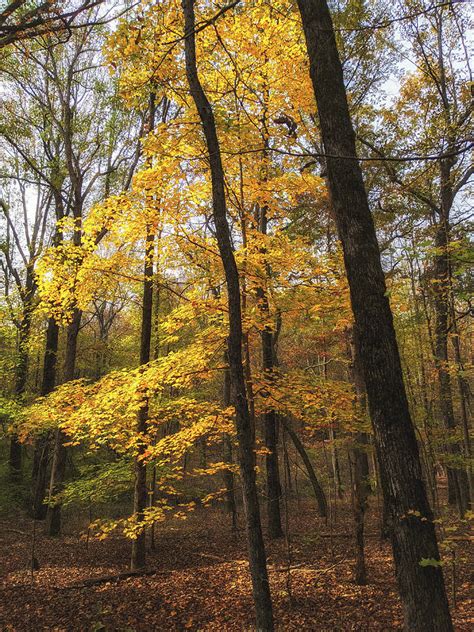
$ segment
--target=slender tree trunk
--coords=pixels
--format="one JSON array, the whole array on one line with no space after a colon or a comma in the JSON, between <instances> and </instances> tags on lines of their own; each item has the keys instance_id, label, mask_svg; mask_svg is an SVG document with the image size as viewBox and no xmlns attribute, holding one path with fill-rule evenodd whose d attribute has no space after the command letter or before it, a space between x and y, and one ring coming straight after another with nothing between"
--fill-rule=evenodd
<instances>
[{"instance_id":1,"label":"slender tree trunk","mask_svg":"<svg viewBox=\"0 0 474 632\"><path fill-rule=\"evenodd\" d=\"M336 432L333 426L330 426L328 430L329 438L330 442L331 460L332 473L333 479L334 493L335 503L337 498L342 499L344 495L343 492L343 487L341 479L339 460L338 453L336 446Z\"/></svg>"},{"instance_id":2,"label":"slender tree trunk","mask_svg":"<svg viewBox=\"0 0 474 632\"><path fill-rule=\"evenodd\" d=\"M33 486L33 517L37 520L42 520L46 517L47 507L44 502L46 496L47 476L50 448L51 436L49 432L37 440L35 447L34 463L32 475ZM46 335L46 341L43 365L43 376L41 390L41 395L45 396L51 392L54 388L56 380L57 357L59 337L59 326L51 316L48 320L48 325Z\"/></svg>"},{"instance_id":3,"label":"slender tree trunk","mask_svg":"<svg viewBox=\"0 0 474 632\"><path fill-rule=\"evenodd\" d=\"M297 451L300 455L305 466L314 492L318 507L319 515L324 518L328 518L328 508L326 496L322 487L317 477L310 459L298 435L287 420L281 419L286 431L290 437Z\"/></svg>"},{"instance_id":4,"label":"slender tree trunk","mask_svg":"<svg viewBox=\"0 0 474 632\"><path fill-rule=\"evenodd\" d=\"M217 240L226 278L228 297L229 323L228 352L232 386L235 403L239 461L242 481L252 584L256 615L256 626L259 631L273 631L273 619L271 598L266 565L266 557L261 524L254 465L254 448L250 415L248 405L242 355L242 331L241 298L239 277L232 247L226 207L224 175L214 116L212 109L199 80L196 61L194 0L183 0L182 4L185 18L185 49L186 71L190 90L200 118L206 141L211 172L213 211Z\"/></svg>"},{"instance_id":5,"label":"slender tree trunk","mask_svg":"<svg viewBox=\"0 0 474 632\"><path fill-rule=\"evenodd\" d=\"M365 433L357 433L355 446L352 451L354 467L354 507L356 558L354 572L354 580L356 584L361 585L367 584L367 574L365 556L365 541L364 537L365 521L365 516L368 506L368 498L370 491L370 487L368 482L369 476L369 467L366 450L367 440Z\"/></svg>"},{"instance_id":6,"label":"slender tree trunk","mask_svg":"<svg viewBox=\"0 0 474 632\"><path fill-rule=\"evenodd\" d=\"M324 147L327 158L328 178L339 236L342 244L355 322L355 338L363 372L374 431L384 496L392 519L392 542L399 589L404 610L405 628L411 632L447 632L453 629L446 595L442 570L438 565L420 566L422 558L440 560L432 514L423 481L417 442L404 386L400 359L373 220L369 207L360 166L357 160L354 133L348 107L342 68L338 52L331 16L325 0L298 0L310 61L310 72L316 99Z\"/></svg>"},{"instance_id":7,"label":"slender tree trunk","mask_svg":"<svg viewBox=\"0 0 474 632\"><path fill-rule=\"evenodd\" d=\"M467 470L470 504L471 511L474 504L474 472L472 464L472 453L470 435L470 394L469 385L462 373L464 367L461 354L461 349L459 335L455 319L454 306L452 305L453 336L452 340L457 368L457 379L460 401L462 425L464 448L464 453L467 463Z\"/></svg>"},{"instance_id":8,"label":"slender tree trunk","mask_svg":"<svg viewBox=\"0 0 474 632\"><path fill-rule=\"evenodd\" d=\"M147 224L146 231L144 273L142 311L140 354L140 365L146 365L151 360L151 344L153 323L154 265L155 235L156 229ZM134 512L137 522L143 521L144 515L147 505L147 465L143 458L146 447L145 435L147 431L149 410L148 398L144 398L137 416L137 424L136 431L140 439L134 465L135 480L134 491ZM146 533L145 528L141 528L132 543L131 564L131 570L143 568L146 562ZM149 130L153 131L155 124L155 94L151 92L149 100ZM152 196L147 193L147 205L152 206Z\"/></svg>"},{"instance_id":9,"label":"slender tree trunk","mask_svg":"<svg viewBox=\"0 0 474 632\"><path fill-rule=\"evenodd\" d=\"M263 415L264 437L264 442L267 451L265 455L267 515L268 537L272 540L283 536L282 522L280 506L281 492L278 449L278 418L275 410L267 404ZM266 251L265 244L260 250L263 256L264 272L261 285L257 290L257 296L259 308L266 322L261 332L262 360L262 366L265 380L272 382L275 364L272 326L267 325L270 315L268 288L268 282L271 276L271 268L265 257ZM262 183L264 187L268 181L268 169L269 165L268 148L269 144L268 129L268 107L269 91L266 78L263 86L262 139L263 144L262 161ZM261 235L268 235L268 218L266 206L256 205L256 217ZM263 391L262 395L264 399L268 397L267 391Z\"/></svg>"},{"instance_id":10,"label":"slender tree trunk","mask_svg":"<svg viewBox=\"0 0 474 632\"><path fill-rule=\"evenodd\" d=\"M426 373L426 361L423 347L422 324L424 318L419 305L419 299L415 284L415 274L413 261L409 258L410 272L410 280L416 327L413 335L419 369L419 376L417 376L416 381L419 392L421 392L423 409L423 427L426 438L427 450L426 467L432 499L432 504L437 511L438 505L438 498L435 468L436 459L433 445L432 424L432 417L431 412L432 406L432 402L429 397L427 376Z\"/></svg>"},{"instance_id":11,"label":"slender tree trunk","mask_svg":"<svg viewBox=\"0 0 474 632\"><path fill-rule=\"evenodd\" d=\"M144 272L140 358L140 364L145 366L150 360L151 340L153 313L153 275L154 231L149 225L147 230ZM134 467L135 476L134 497L134 513L138 522L142 521L147 504L147 488L146 473L147 467L142 457L146 447L146 443L143 439L139 445ZM144 528L139 531L138 536L132 542L131 570L144 567L146 562L146 533ZM146 434L149 408L148 399L144 399L138 414L136 431L138 435L142 437Z\"/></svg>"},{"instance_id":12,"label":"slender tree trunk","mask_svg":"<svg viewBox=\"0 0 474 632\"><path fill-rule=\"evenodd\" d=\"M244 373L246 385L246 391L250 417L252 434L252 442L255 443L255 403L252 372L250 346L250 339L248 331L244 331L242 336L243 340L244 366ZM245 254L242 265L241 276L241 310L245 315L247 308L247 284L246 273L247 263ZM242 241L242 245L245 252L247 247L247 221L245 217L242 217L241 223ZM240 177L242 190L242 183L243 177L242 166L240 163L240 168L241 172ZM242 209L244 208L243 195L241 191L241 201Z\"/></svg>"},{"instance_id":13,"label":"slender tree trunk","mask_svg":"<svg viewBox=\"0 0 474 632\"><path fill-rule=\"evenodd\" d=\"M435 279L433 286L434 293L435 323L434 331L435 337L435 360L439 383L439 401L441 414L446 430L451 434L455 433L457 425L454 413L451 378L449 371L448 336L449 328L449 288L451 275L448 250L449 242L449 227L446 213L442 211L440 223L437 228L435 244L437 249L434 263ZM447 468L448 480L448 494L450 499L454 499L461 517L463 517L469 505L469 490L466 472L461 463L448 464ZM462 451L458 441L452 441L448 435L448 453L452 460L459 461L462 457ZM445 175L442 181L448 177Z\"/></svg>"},{"instance_id":14,"label":"slender tree trunk","mask_svg":"<svg viewBox=\"0 0 474 632\"><path fill-rule=\"evenodd\" d=\"M235 477L232 469L225 469L223 475L226 492L226 511L232 516L232 529L236 531L237 525L237 514L235 496ZM224 373L223 404L225 408L229 407L232 401L231 386L231 380L230 371L227 367ZM223 437L223 459L225 463L232 464L232 444L229 436L226 432ZM227 364L228 360L226 353L225 361Z\"/></svg>"},{"instance_id":15,"label":"slender tree trunk","mask_svg":"<svg viewBox=\"0 0 474 632\"><path fill-rule=\"evenodd\" d=\"M54 497L62 491L65 476L67 453L67 449L64 444L68 439L61 429L56 430L53 458L51 469L51 475L49 497ZM65 357L63 381L65 383L73 380L75 376L75 370L77 354L77 344L82 316L82 311L75 308L72 315L72 319L67 327L66 336L66 353ZM61 530L61 502L56 502L48 507L47 516L47 528L49 536L56 536L60 534Z\"/></svg>"},{"instance_id":16,"label":"slender tree trunk","mask_svg":"<svg viewBox=\"0 0 474 632\"><path fill-rule=\"evenodd\" d=\"M283 537L280 506L281 491L280 480L277 436L278 426L276 411L269 407L263 414L264 432L264 440L267 451L265 456L268 536L272 539ZM262 364L265 379L272 381L275 362L274 361L273 335L271 327L266 323L261 333L262 355ZM264 288L260 287L257 292L261 312L268 321L269 315L269 306L267 294ZM261 207L260 212L260 230L263 235L267 234L267 224L266 207ZM269 276L269 270L267 265L267 274ZM263 395L264 399L266 395L264 391Z\"/></svg>"}]
</instances>

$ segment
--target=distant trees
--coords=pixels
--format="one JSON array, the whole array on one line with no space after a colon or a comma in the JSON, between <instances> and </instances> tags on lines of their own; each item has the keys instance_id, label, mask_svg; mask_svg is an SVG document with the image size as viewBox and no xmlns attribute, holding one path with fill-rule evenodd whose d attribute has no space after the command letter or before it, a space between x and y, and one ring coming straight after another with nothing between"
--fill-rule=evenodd
<instances>
[{"instance_id":1,"label":"distant trees","mask_svg":"<svg viewBox=\"0 0 474 632\"><path fill-rule=\"evenodd\" d=\"M18 62L26 50L10 54L1 70L11 91L3 104L2 130L8 149L17 165L7 172L9 180L22 191L23 221L26 233L24 238L18 235L7 203L2 204L8 232L13 237L5 249L5 266L16 282L24 307L20 322L19 356L15 391L18 396L24 392L27 378L28 338L37 287L34 267L44 248L51 246L62 249L69 240L73 248L80 249L82 241L82 223L85 210L97 199L114 191L122 182L130 179L129 172L136 164L137 123L120 109L113 84L99 68L98 58L102 37L93 25L72 34L67 45L55 45L47 39L27 45L31 63L20 68ZM66 328L66 350L61 381L74 379L81 310L70 303L68 307L71 319ZM53 306L48 327L45 357L44 394L55 386L58 335L56 319L60 318ZM53 490L64 474L63 437L57 435L51 482ZM21 472L21 447L13 437L11 444L10 465L12 472ZM25 281L15 269L11 252L12 246L24 261ZM31 182L37 187L37 200L32 229L28 228L31 215ZM54 517L51 533L59 531L59 507L50 511ZM63 222L70 218L74 222L70 234ZM105 114L113 105L117 108L111 119ZM22 100L26 95L29 107L22 107ZM41 472L39 476L43 482L46 476ZM48 297L53 305L55 297ZM40 500L44 492L38 492ZM42 468L47 461L42 459Z\"/></svg>"},{"instance_id":2,"label":"distant trees","mask_svg":"<svg viewBox=\"0 0 474 632\"><path fill-rule=\"evenodd\" d=\"M466 411L467 389L457 379L461 404L459 413L455 412L449 342L453 344L455 373L459 374L462 361L456 330L458 317L470 307L456 298L456 271L458 267L456 249L462 249L465 231L471 227L466 219L465 205L458 202L472 186L474 173L468 151L471 142L468 130L472 123L473 103L468 45L466 35L471 21L467 16L443 5L430 10L427 3L406 4L406 12L415 8L423 14L402 22L400 29L405 45L417 66L402 82L401 94L396 102L397 111L404 114L395 118L392 113L383 108L380 114L384 129L383 133L363 138L363 143L380 159L387 178L403 201L416 209L411 216L426 219L414 231L420 238L429 261L424 267L423 291L432 314L425 313L430 320L430 345L436 367L439 392L438 403L439 416L450 437L446 450L450 502L455 503L462 517L469 506L473 479L468 473L471 450ZM400 152L401 147L407 155L420 154L430 155L431 159L402 163L385 160L389 155ZM430 101L430 109L424 114L424 103ZM381 194L390 203L394 196Z\"/></svg>"}]
</instances>

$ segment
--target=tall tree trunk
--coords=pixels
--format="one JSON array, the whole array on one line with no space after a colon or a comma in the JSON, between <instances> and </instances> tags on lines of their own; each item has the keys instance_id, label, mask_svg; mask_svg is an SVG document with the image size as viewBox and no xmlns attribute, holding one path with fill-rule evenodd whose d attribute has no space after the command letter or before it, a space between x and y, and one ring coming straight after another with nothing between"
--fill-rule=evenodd
<instances>
[{"instance_id":1,"label":"tall tree trunk","mask_svg":"<svg viewBox=\"0 0 474 632\"><path fill-rule=\"evenodd\" d=\"M141 334L140 357L140 365L146 365L150 360L151 340L153 316L153 275L154 271L153 260L155 235L151 226L147 226L144 273ZM141 441L138 447L138 452L135 458L134 470L135 474L134 499L134 513L138 522L142 521L147 504L147 487L146 474L147 466L143 459L143 454L146 449L146 441ZM146 562L146 533L143 527L132 543L131 570L144 567ZM148 414L149 410L148 399L144 399L138 414L136 431L138 435L143 437L147 430Z\"/></svg>"},{"instance_id":2,"label":"tall tree trunk","mask_svg":"<svg viewBox=\"0 0 474 632\"><path fill-rule=\"evenodd\" d=\"M153 324L154 263L155 237L156 228L147 224L146 232L143 292L140 353L140 365L145 365L151 360L151 344ZM149 410L148 398L145 398L138 413L136 430L140 440L134 464L135 481L134 490L134 512L137 522L143 521L144 515L147 505L147 465L143 458L146 447L144 437L147 431ZM143 568L146 562L146 533L145 528L141 528L132 543L131 566L132 570ZM155 124L155 93L151 92L149 99L149 130L153 131ZM147 206L153 203L152 196L147 193Z\"/></svg>"},{"instance_id":3,"label":"tall tree trunk","mask_svg":"<svg viewBox=\"0 0 474 632\"><path fill-rule=\"evenodd\" d=\"M61 492L63 487L66 468L67 449L64 444L68 439L61 429L56 430L54 450L51 470L50 489L49 494L50 498L56 496ZM66 350L63 379L63 383L74 380L77 354L77 344L82 316L82 311L75 308L72 315L72 319L67 327L66 336ZM50 536L56 536L60 534L61 530L61 502L56 502L48 507L47 516L47 531Z\"/></svg>"},{"instance_id":4,"label":"tall tree trunk","mask_svg":"<svg viewBox=\"0 0 474 632\"><path fill-rule=\"evenodd\" d=\"M420 566L422 558L440 560L432 514L424 486L417 442L404 386L400 359L373 220L369 207L360 166L357 160L354 131L350 117L342 70L331 17L326 0L298 0L310 61L310 73L317 104L323 142L327 159L328 178L339 236L342 244L355 322L355 339L362 366L380 466L381 480L392 523L391 535L399 589L404 611L405 627L412 632L445 632L453 630L442 571L439 565Z\"/></svg>"},{"instance_id":5,"label":"tall tree trunk","mask_svg":"<svg viewBox=\"0 0 474 632\"><path fill-rule=\"evenodd\" d=\"M266 557L261 524L254 465L254 448L244 373L242 354L242 330L241 297L238 272L232 247L226 207L224 175L214 116L213 111L199 80L196 60L194 0L183 0L182 4L185 18L185 50L186 72L191 94L199 115L206 141L211 173L212 187L213 214L218 245L225 273L228 296L229 322L228 352L232 386L235 403L239 461L242 480L251 576L256 614L256 626L258 630L265 631L273 630L273 619L271 598L266 565Z\"/></svg>"},{"instance_id":6,"label":"tall tree trunk","mask_svg":"<svg viewBox=\"0 0 474 632\"><path fill-rule=\"evenodd\" d=\"M32 472L33 490L33 517L38 520L42 520L46 517L47 509L44 500L46 496L47 476L51 437L49 432L37 439L35 447L34 463ZM48 320L48 325L46 335L46 341L43 365L43 374L41 390L41 395L45 396L51 392L54 388L56 380L57 357L59 337L59 327L54 318L50 317Z\"/></svg>"},{"instance_id":7,"label":"tall tree trunk","mask_svg":"<svg viewBox=\"0 0 474 632\"><path fill-rule=\"evenodd\" d=\"M280 503L281 493L277 439L278 427L276 411L270 407L263 414L264 430L264 441L267 452L265 456L266 476L267 514L268 536L272 539L283 537L281 518ZM273 377L274 365L274 349L272 328L266 323L261 333L262 357L262 365L265 379L271 381ZM257 291L257 297L259 301L260 309L266 320L268 320L270 313L267 293L264 287L259 287ZM260 233L267 235L267 207L261 207L259 221ZM265 269L267 279L270 275L270 269L267 263ZM267 394L263 392L264 399Z\"/></svg>"},{"instance_id":8,"label":"tall tree trunk","mask_svg":"<svg viewBox=\"0 0 474 632\"><path fill-rule=\"evenodd\" d=\"M435 243L437 251L434 261L435 282L433 285L435 317L435 359L439 385L439 401L441 414L446 430L452 435L455 431L457 426L454 412L451 379L449 368L448 342L450 299L449 294L451 274L448 249L449 245L449 223L444 208L450 201L446 201L442 206L440 222L437 228ZM448 464L447 470L448 478L448 490L450 498L454 498L461 518L469 506L469 487L466 472L461 463ZM448 435L448 453L452 460L459 461L462 457L462 451L458 441L453 441ZM441 167L442 183L448 176ZM442 197L449 197L449 192ZM443 190L449 185L445 184Z\"/></svg>"}]
</instances>

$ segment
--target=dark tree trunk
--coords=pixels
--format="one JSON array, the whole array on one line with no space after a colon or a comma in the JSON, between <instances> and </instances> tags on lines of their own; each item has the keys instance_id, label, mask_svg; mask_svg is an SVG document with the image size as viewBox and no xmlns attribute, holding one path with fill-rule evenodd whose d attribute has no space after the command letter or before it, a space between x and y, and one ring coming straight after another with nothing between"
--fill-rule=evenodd
<instances>
[{"instance_id":1,"label":"dark tree trunk","mask_svg":"<svg viewBox=\"0 0 474 632\"><path fill-rule=\"evenodd\" d=\"M235 496L235 477L232 469L225 469L223 475L226 492L226 511L232 516L232 529L236 531L237 525L237 514ZM229 407L232 401L231 390L231 380L230 371L227 367L224 374L223 403L224 407ZM229 435L225 432L223 439L223 459L225 463L232 464L232 444ZM226 353L225 361L228 361Z\"/></svg>"},{"instance_id":2,"label":"dark tree trunk","mask_svg":"<svg viewBox=\"0 0 474 632\"><path fill-rule=\"evenodd\" d=\"M268 536L272 539L283 537L283 532L281 520L280 502L281 494L278 451L277 428L277 416L274 409L268 408L263 414L264 430L264 440L267 451L265 457L266 475L267 512ZM274 358L273 334L270 326L267 323L261 333L262 355L262 365L265 379L272 381L275 363ZM267 293L263 286L257 289L257 297L259 301L260 309L267 321L269 316L269 306ZM267 208L263 206L260 210L259 224L261 233L267 235ZM265 265L266 276L270 276L269 266ZM266 394L262 393L264 399Z\"/></svg>"},{"instance_id":3,"label":"dark tree trunk","mask_svg":"<svg viewBox=\"0 0 474 632\"><path fill-rule=\"evenodd\" d=\"M450 301L449 297L451 272L448 252L449 242L449 224L443 207L450 202L446 201L442 208L440 222L437 228L435 243L437 251L434 262L435 283L433 285L435 316L435 358L439 384L439 398L441 415L446 429L450 434L455 433L457 425L454 413L451 378L449 371L448 338ZM447 468L449 500L454 500L461 517L463 517L470 504L469 484L466 471L462 466L461 462L453 464L449 463ZM462 451L459 443L450 441L448 445L448 454L454 461L460 461L462 457ZM442 176L442 183L448 176ZM445 193L444 197L450 196Z\"/></svg>"},{"instance_id":4,"label":"dark tree trunk","mask_svg":"<svg viewBox=\"0 0 474 632\"><path fill-rule=\"evenodd\" d=\"M275 410L270 410L264 413L264 434L265 446L268 451L265 456L267 492L267 507L268 537L272 539L278 538L283 536L283 531L281 521L280 501L281 493L278 452L277 429L277 416Z\"/></svg>"},{"instance_id":5,"label":"dark tree trunk","mask_svg":"<svg viewBox=\"0 0 474 632\"><path fill-rule=\"evenodd\" d=\"M355 136L350 117L343 77L331 16L325 0L298 0L310 62L310 72L316 99L326 159L332 203L343 252L355 322L355 339L362 366L380 466L381 481L392 524L392 542L399 589L404 611L405 627L412 632L449 631L453 629L446 595L442 570L438 565L420 566L422 558L440 560L432 514L422 477L421 465L414 427L410 416L395 333L373 220L369 207L360 166L356 157Z\"/></svg>"},{"instance_id":6,"label":"dark tree trunk","mask_svg":"<svg viewBox=\"0 0 474 632\"><path fill-rule=\"evenodd\" d=\"M38 439L35 446L34 461L32 474L33 502L33 518L39 520L44 520L47 512L47 507L44 502L46 495L48 465L51 439L51 434L48 433ZM48 321L48 325L46 335L46 342L43 367L43 376L41 390L41 395L44 396L50 393L54 389L56 378L57 357L59 337L59 327L54 318L50 317Z\"/></svg>"},{"instance_id":7,"label":"dark tree trunk","mask_svg":"<svg viewBox=\"0 0 474 632\"><path fill-rule=\"evenodd\" d=\"M319 515L324 518L327 518L328 514L328 509L326 496L322 487L317 477L310 459L302 443L294 429L291 427L290 423L283 419L282 421L286 431L290 437L297 451L300 455L305 466L314 492L318 507Z\"/></svg>"},{"instance_id":8,"label":"dark tree trunk","mask_svg":"<svg viewBox=\"0 0 474 632\"><path fill-rule=\"evenodd\" d=\"M453 301L451 297L451 304L453 328L453 336L452 340L457 368L457 380L460 399L462 426L464 446L464 453L467 463L466 474L468 478L468 483L470 506L471 511L474 505L474 474L472 466L472 455L469 424L470 408L470 391L469 384L463 374L464 367L461 354L461 350L458 330L456 325Z\"/></svg>"},{"instance_id":9,"label":"dark tree trunk","mask_svg":"<svg viewBox=\"0 0 474 632\"><path fill-rule=\"evenodd\" d=\"M232 246L226 208L224 175L214 116L212 109L199 80L196 61L194 0L183 0L182 4L185 18L185 49L186 71L190 90L200 118L206 141L211 173L213 214L218 245L225 273L228 296L229 322L228 352L233 395L235 403L239 461L242 481L251 575L256 615L256 626L258 630L265 631L273 630L273 619L271 598L266 565L266 557L261 524L255 475L252 430L247 398L242 355L242 341L241 298L239 277Z\"/></svg>"},{"instance_id":10,"label":"dark tree trunk","mask_svg":"<svg viewBox=\"0 0 474 632\"><path fill-rule=\"evenodd\" d=\"M56 431L53 458L51 469L50 489L49 496L53 497L60 493L63 487L66 467L67 450L64 444L67 442L67 438L60 428ZM66 353L65 357L63 381L65 383L73 380L75 376L75 369L77 354L77 343L82 315L82 311L75 308L72 315L72 319L67 327L66 336ZM61 530L61 502L56 502L48 507L47 516L47 528L49 536L56 536L60 534Z\"/></svg>"},{"instance_id":11,"label":"dark tree trunk","mask_svg":"<svg viewBox=\"0 0 474 632\"><path fill-rule=\"evenodd\" d=\"M140 353L140 365L145 365L151 360L151 346L153 323L154 265L155 234L156 229L147 224L146 231L142 311ZM134 512L137 522L143 521L147 503L147 465L143 458L147 443L142 439L138 446L138 450L134 464L135 481L134 486ZM135 570L144 567L146 563L146 533L145 528L141 528L132 543L131 564L131 569ZM149 408L148 398L144 397L142 404L137 416L137 424L136 431L139 436L144 437L147 431L148 424ZM155 128L155 112L156 108L155 93L151 92L149 98L149 132ZM152 195L147 192L147 204L153 202ZM151 158L147 165L151 167Z\"/></svg>"},{"instance_id":12,"label":"dark tree trunk","mask_svg":"<svg viewBox=\"0 0 474 632\"><path fill-rule=\"evenodd\" d=\"M140 365L145 365L150 361L151 341L153 318L153 297L154 283L153 279L154 269L153 261L155 237L155 233L151 226L147 226L145 253L142 312L140 356ZM146 463L143 459L143 454L146 449L146 444L143 440L139 445L134 466L135 477L134 496L134 513L138 522L142 521L147 504L147 468ZM132 543L131 569L135 570L144 567L146 562L146 530L142 528ZM144 436L147 430L149 409L148 404L148 399L144 399L138 414L136 431L138 435Z\"/></svg>"}]
</instances>

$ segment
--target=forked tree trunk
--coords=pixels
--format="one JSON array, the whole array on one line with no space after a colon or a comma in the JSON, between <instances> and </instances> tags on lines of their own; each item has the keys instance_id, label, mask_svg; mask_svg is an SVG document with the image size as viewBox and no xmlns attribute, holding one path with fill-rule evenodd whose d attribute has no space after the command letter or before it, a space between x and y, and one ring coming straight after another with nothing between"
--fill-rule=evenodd
<instances>
[{"instance_id":1,"label":"forked tree trunk","mask_svg":"<svg viewBox=\"0 0 474 632\"><path fill-rule=\"evenodd\" d=\"M256 626L258 630L265 631L273 630L273 619L271 598L266 565L266 557L262 531L254 465L254 447L244 374L242 354L242 331L241 298L239 277L231 242L226 205L224 175L214 116L211 106L199 80L196 60L194 0L183 0L182 4L185 18L185 50L186 72L191 94L197 109L205 137L209 159L212 184L213 215L218 245L225 273L228 297L229 321L228 352L232 386L236 412L236 424L238 444L238 453L242 482L247 531L250 568L256 614Z\"/></svg>"},{"instance_id":2,"label":"forked tree trunk","mask_svg":"<svg viewBox=\"0 0 474 632\"><path fill-rule=\"evenodd\" d=\"M342 70L331 17L326 0L298 0L309 57L311 78L316 99L326 159L332 203L343 252L355 322L355 337L364 377L380 466L381 480L392 523L391 534L398 584L404 611L405 627L412 632L446 632L453 630L442 571L437 563L421 566L422 559L440 560L432 514L424 486L417 442L408 407L399 354L374 225L356 153L355 136L350 117Z\"/></svg>"}]
</instances>

